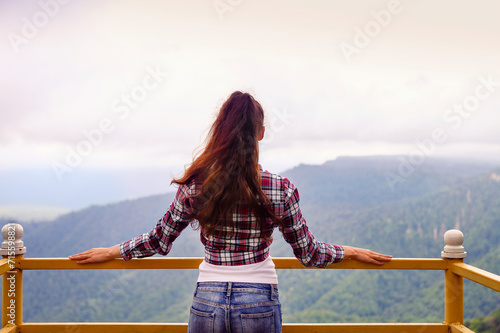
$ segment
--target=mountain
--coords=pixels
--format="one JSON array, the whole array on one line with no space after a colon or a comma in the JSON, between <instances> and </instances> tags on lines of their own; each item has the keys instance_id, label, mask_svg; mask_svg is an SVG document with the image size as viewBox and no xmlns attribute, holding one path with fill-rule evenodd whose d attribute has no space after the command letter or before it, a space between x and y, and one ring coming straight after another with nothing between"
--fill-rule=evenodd
<instances>
[{"instance_id":1,"label":"mountain","mask_svg":"<svg viewBox=\"0 0 500 333\"><path fill-rule=\"evenodd\" d=\"M340 157L335 160L326 162L322 165L302 165L282 173L297 185L303 195L311 202L332 207L364 208L389 202L398 201L404 198L414 198L447 187L455 185L470 177L489 171L498 165L486 163L448 159L429 159L423 166L413 165L402 157L385 156L370 157Z\"/></svg>"},{"instance_id":2,"label":"mountain","mask_svg":"<svg viewBox=\"0 0 500 333\"><path fill-rule=\"evenodd\" d=\"M475 333L495 333L500 332L500 308L489 315L490 316L484 317L480 317L469 320L465 322L466 326L471 328Z\"/></svg>"},{"instance_id":3,"label":"mountain","mask_svg":"<svg viewBox=\"0 0 500 333\"><path fill-rule=\"evenodd\" d=\"M42 222L52 220L59 216L69 212L69 209L58 207L48 206L34 205L30 205L26 204L24 205L10 205L0 206L0 217L4 220L8 220L12 219L23 222L35 222L40 221Z\"/></svg>"},{"instance_id":4,"label":"mountain","mask_svg":"<svg viewBox=\"0 0 500 333\"><path fill-rule=\"evenodd\" d=\"M415 198L405 198L398 201L386 203L339 216L331 216L332 225L336 217L335 225L342 225L338 230L344 234L341 242L392 254L396 257L439 257L443 246L443 235L446 230L454 228L461 229L465 235L464 247L469 254L466 262L495 273L500 274L500 183L497 176L500 175L500 169L479 176L458 181L454 184ZM308 320L320 316L325 321L345 321L347 317L358 322L359 318L351 315L360 313L360 304L363 309L363 321L377 321L381 318L393 318L389 321L441 321L443 317L443 283L442 272L412 272L396 271L392 272L378 271L372 272L358 271L340 285L320 293L321 297L313 302L303 305L303 309L293 309L293 320ZM500 298L498 293L466 280L465 285L465 316L469 318L483 316L500 305ZM324 223L318 234L326 234L329 228ZM358 298L368 300L362 303L351 301ZM328 307L337 311L327 311Z\"/></svg>"},{"instance_id":5,"label":"mountain","mask_svg":"<svg viewBox=\"0 0 500 333\"><path fill-rule=\"evenodd\" d=\"M465 234L464 245L469 254L466 262L499 274L500 270L500 172L493 164L441 159L429 159L409 172L402 172L404 159L396 157L345 157L319 165L302 165L282 173L299 187L302 211L312 231L319 240L368 248L398 257L439 257L443 246L443 233L450 228L460 228ZM78 271L25 271L24 276L24 321L135 321L186 322L197 270L114 270L106 271L82 270ZM284 321L350 322L443 321L443 273L431 271L349 271L316 269L312 270L283 270L278 272ZM39 223L23 223L26 257L63 257L98 246L110 246L151 230L170 204L174 194L170 193L101 206L94 206L64 215L51 222ZM470 318L485 316L500 306L499 295L489 289L465 281L465 317ZM204 256L197 232L188 227L174 243L170 256ZM271 256L293 256L291 249L276 231ZM402 177L395 184L394 177Z\"/></svg>"}]
</instances>

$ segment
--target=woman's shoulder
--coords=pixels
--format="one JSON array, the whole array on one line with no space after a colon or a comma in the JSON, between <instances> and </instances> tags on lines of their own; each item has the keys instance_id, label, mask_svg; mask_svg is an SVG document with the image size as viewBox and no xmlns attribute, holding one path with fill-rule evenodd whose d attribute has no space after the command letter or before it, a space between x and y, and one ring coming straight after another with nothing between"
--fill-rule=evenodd
<instances>
[{"instance_id":1,"label":"woman's shoulder","mask_svg":"<svg viewBox=\"0 0 500 333\"><path fill-rule=\"evenodd\" d=\"M274 191L285 191L283 192L293 191L296 189L295 185L287 178L275 173L273 173L263 169L259 164L262 180L262 188L265 192L267 190Z\"/></svg>"},{"instance_id":2,"label":"woman's shoulder","mask_svg":"<svg viewBox=\"0 0 500 333\"><path fill-rule=\"evenodd\" d=\"M178 195L185 197L189 197L197 193L201 190L202 183L198 180L193 179L187 182L188 183L178 185L177 195L180 196Z\"/></svg>"}]
</instances>

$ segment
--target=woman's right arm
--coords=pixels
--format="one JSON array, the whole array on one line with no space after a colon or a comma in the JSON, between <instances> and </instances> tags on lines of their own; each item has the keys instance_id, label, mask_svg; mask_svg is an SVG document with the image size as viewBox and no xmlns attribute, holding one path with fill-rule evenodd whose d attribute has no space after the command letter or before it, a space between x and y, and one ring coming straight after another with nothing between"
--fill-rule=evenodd
<instances>
[{"instance_id":1,"label":"woman's right arm","mask_svg":"<svg viewBox=\"0 0 500 333\"><path fill-rule=\"evenodd\" d=\"M348 246L340 246L326 243L316 240L313 234L309 231L305 220L302 215L299 204L300 198L297 188L289 180L285 178L284 182L285 188L285 200L282 231L285 240L292 246L295 255L304 266L309 267L313 266L320 267L325 267L331 264L345 260L356 260L362 262L379 265L391 260L392 256L378 253L365 249Z\"/></svg>"}]
</instances>

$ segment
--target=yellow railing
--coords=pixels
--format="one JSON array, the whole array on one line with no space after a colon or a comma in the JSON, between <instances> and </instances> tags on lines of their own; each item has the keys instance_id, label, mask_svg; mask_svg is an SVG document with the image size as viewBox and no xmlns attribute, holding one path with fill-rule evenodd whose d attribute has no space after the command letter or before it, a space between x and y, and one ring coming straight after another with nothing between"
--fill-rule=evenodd
<instances>
[{"instance_id":1,"label":"yellow railing","mask_svg":"<svg viewBox=\"0 0 500 333\"><path fill-rule=\"evenodd\" d=\"M203 258L156 258L134 259L126 262L119 258L106 263L79 265L67 258L23 258L25 250L21 241L22 227L17 225L15 241L9 241L6 226L1 230L5 240L2 251L3 258L0 262L0 272L3 276L3 297L2 320L3 326L0 333L20 332L25 333L47 332L84 333L107 332L143 332L147 333L166 332L187 332L187 324L183 323L24 323L22 319L22 271L28 270L116 269L197 269ZM283 323L283 332L293 333L322 332L355 333L367 332L380 333L412 332L419 333L472 332L463 325L463 277L469 279L500 293L500 276L463 263L464 252L462 247L463 236L457 242L456 237L445 239L447 245L442 253L443 259L394 259L382 266L376 266L353 261L345 261L331 265L325 269L362 269L407 270L443 270L445 276L444 323L399 323L339 324ZM273 260L277 269L314 269L303 267L296 258L274 258ZM461 232L453 230L454 235L460 238ZM452 252L446 252L447 248Z\"/></svg>"}]
</instances>

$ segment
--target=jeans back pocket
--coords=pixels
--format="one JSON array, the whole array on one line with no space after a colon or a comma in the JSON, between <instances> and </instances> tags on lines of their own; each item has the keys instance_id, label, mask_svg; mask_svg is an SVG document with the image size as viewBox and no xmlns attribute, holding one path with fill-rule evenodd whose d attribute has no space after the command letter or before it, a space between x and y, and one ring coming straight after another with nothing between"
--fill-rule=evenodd
<instances>
[{"instance_id":1,"label":"jeans back pocket","mask_svg":"<svg viewBox=\"0 0 500 333\"><path fill-rule=\"evenodd\" d=\"M245 314L241 314L243 333L271 333L275 332L275 311L271 311L265 313Z\"/></svg>"},{"instance_id":2,"label":"jeans back pocket","mask_svg":"<svg viewBox=\"0 0 500 333\"><path fill-rule=\"evenodd\" d=\"M215 313L211 312L202 312L194 309L190 306L190 313L188 327L188 333L214 333L214 321Z\"/></svg>"}]
</instances>

